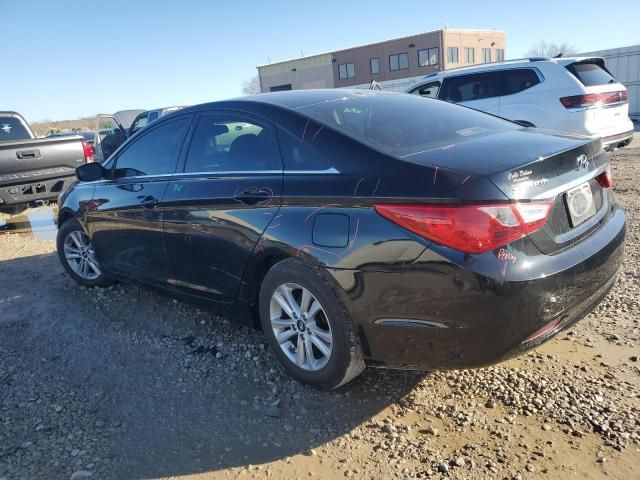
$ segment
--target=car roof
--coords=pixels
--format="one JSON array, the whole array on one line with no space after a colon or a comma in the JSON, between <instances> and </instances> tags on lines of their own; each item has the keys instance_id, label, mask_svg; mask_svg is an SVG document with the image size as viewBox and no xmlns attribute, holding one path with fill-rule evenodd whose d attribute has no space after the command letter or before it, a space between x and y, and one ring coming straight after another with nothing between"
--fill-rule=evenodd
<instances>
[{"instance_id":1,"label":"car roof","mask_svg":"<svg viewBox=\"0 0 640 480\"><path fill-rule=\"evenodd\" d=\"M234 98L229 100L217 101L193 106L172 113L171 115L209 108L239 107L243 104L247 105L256 104L264 104L282 107L295 110L307 106L319 103L329 102L341 99L375 95L399 95L398 93L382 91L375 91L360 89L311 89L309 90L294 90L278 92L263 93L255 95Z\"/></svg>"},{"instance_id":2,"label":"car roof","mask_svg":"<svg viewBox=\"0 0 640 480\"><path fill-rule=\"evenodd\" d=\"M180 105L178 105L174 106L170 106L157 108L148 110L142 113L150 113L155 112L160 113L170 111L172 112L178 110L186 108L186 106Z\"/></svg>"},{"instance_id":3,"label":"car roof","mask_svg":"<svg viewBox=\"0 0 640 480\"><path fill-rule=\"evenodd\" d=\"M603 57L564 57L556 58L534 57L525 58L471 65L451 69L443 71L436 72L425 76L414 84L412 86L427 80L435 80L443 77L452 76L458 74L463 74L477 72L501 70L511 68L517 68L525 66L534 66L531 64L557 64L563 66L578 62L593 60L598 60L603 61Z\"/></svg>"}]
</instances>

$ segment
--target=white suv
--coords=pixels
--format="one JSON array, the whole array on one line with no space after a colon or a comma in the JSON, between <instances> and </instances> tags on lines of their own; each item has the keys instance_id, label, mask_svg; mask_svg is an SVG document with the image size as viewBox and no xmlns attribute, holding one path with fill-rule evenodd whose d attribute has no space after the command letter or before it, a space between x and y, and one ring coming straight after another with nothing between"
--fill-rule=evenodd
<instances>
[{"instance_id":1,"label":"white suv","mask_svg":"<svg viewBox=\"0 0 640 480\"><path fill-rule=\"evenodd\" d=\"M605 147L609 149L625 146L630 143L633 135L633 125L628 115L628 94L626 88L616 80L606 68L602 57L575 58L532 58L484 64L439 72L427 76L407 89L407 93L453 102L519 122L524 125L601 137Z\"/></svg>"}]
</instances>

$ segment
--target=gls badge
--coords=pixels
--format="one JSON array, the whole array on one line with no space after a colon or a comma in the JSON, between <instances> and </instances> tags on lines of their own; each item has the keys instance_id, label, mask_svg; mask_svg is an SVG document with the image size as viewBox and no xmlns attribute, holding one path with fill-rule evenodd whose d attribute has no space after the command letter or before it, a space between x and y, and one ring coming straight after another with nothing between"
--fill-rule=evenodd
<instances>
[{"instance_id":1,"label":"gls badge","mask_svg":"<svg viewBox=\"0 0 640 480\"><path fill-rule=\"evenodd\" d=\"M578 169L586 169L588 166L588 158L586 154L582 154L578 156L576 160L576 164Z\"/></svg>"}]
</instances>

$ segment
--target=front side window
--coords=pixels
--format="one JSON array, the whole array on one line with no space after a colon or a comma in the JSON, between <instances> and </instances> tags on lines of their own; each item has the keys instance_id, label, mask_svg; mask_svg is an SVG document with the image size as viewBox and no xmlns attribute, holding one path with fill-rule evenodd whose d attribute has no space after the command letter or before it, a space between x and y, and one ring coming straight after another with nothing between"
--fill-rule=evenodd
<instances>
[{"instance_id":1,"label":"front side window","mask_svg":"<svg viewBox=\"0 0 640 480\"><path fill-rule=\"evenodd\" d=\"M272 128L260 122L235 114L217 114L213 113L201 116L194 131L187 157L185 168L185 172L232 172L239 171L246 172L257 171L278 170L282 168L276 139Z\"/></svg>"},{"instance_id":2,"label":"front side window","mask_svg":"<svg viewBox=\"0 0 640 480\"><path fill-rule=\"evenodd\" d=\"M407 53L402 53L398 54L394 54L389 56L389 65L390 71L394 71L401 70L409 68L408 55Z\"/></svg>"},{"instance_id":3,"label":"front side window","mask_svg":"<svg viewBox=\"0 0 640 480\"><path fill-rule=\"evenodd\" d=\"M475 63L475 49L466 47L464 49L464 59L465 63L471 64Z\"/></svg>"},{"instance_id":4,"label":"front side window","mask_svg":"<svg viewBox=\"0 0 640 480\"><path fill-rule=\"evenodd\" d=\"M98 135L101 142L106 137L122 134L122 131L119 125L113 117L100 117L98 125Z\"/></svg>"},{"instance_id":5,"label":"front side window","mask_svg":"<svg viewBox=\"0 0 640 480\"><path fill-rule=\"evenodd\" d=\"M495 49L496 59L496 61L501 62L499 61L504 61L505 56L504 55L504 49Z\"/></svg>"},{"instance_id":6,"label":"front side window","mask_svg":"<svg viewBox=\"0 0 640 480\"><path fill-rule=\"evenodd\" d=\"M130 135L132 135L139 130L148 124L148 116L146 113L136 118L136 119L131 126L129 132Z\"/></svg>"},{"instance_id":7,"label":"front side window","mask_svg":"<svg viewBox=\"0 0 640 480\"><path fill-rule=\"evenodd\" d=\"M436 82L432 82L417 88L410 92L411 93L422 97L429 98L437 98L441 83L437 80Z\"/></svg>"},{"instance_id":8,"label":"front side window","mask_svg":"<svg viewBox=\"0 0 640 480\"><path fill-rule=\"evenodd\" d=\"M451 63L458 63L458 48L456 47L448 47L447 53L448 57L448 62Z\"/></svg>"},{"instance_id":9,"label":"front side window","mask_svg":"<svg viewBox=\"0 0 640 480\"><path fill-rule=\"evenodd\" d=\"M482 51L482 59L483 63L487 63L491 62L491 49L489 48L483 48Z\"/></svg>"},{"instance_id":10,"label":"front side window","mask_svg":"<svg viewBox=\"0 0 640 480\"><path fill-rule=\"evenodd\" d=\"M428 149L495 133L513 130L520 127L510 122L470 109L464 109L444 102L426 101L414 95L402 95L380 92L372 92L342 97L338 99L314 104L296 109L301 113L370 147L396 157L408 157Z\"/></svg>"},{"instance_id":11,"label":"front side window","mask_svg":"<svg viewBox=\"0 0 640 480\"><path fill-rule=\"evenodd\" d=\"M150 123L158 119L159 115L160 114L156 111L152 112L150 112L148 116L148 123Z\"/></svg>"},{"instance_id":12,"label":"front side window","mask_svg":"<svg viewBox=\"0 0 640 480\"><path fill-rule=\"evenodd\" d=\"M113 177L117 178L152 175L170 174L174 172L177 159L190 123L191 117L184 117L161 125L143 134L140 138L136 139L117 156Z\"/></svg>"},{"instance_id":13,"label":"front side window","mask_svg":"<svg viewBox=\"0 0 640 480\"><path fill-rule=\"evenodd\" d=\"M439 63L439 47L424 49L418 51L418 62L419 66L436 65Z\"/></svg>"},{"instance_id":14,"label":"front side window","mask_svg":"<svg viewBox=\"0 0 640 480\"><path fill-rule=\"evenodd\" d=\"M370 64L371 74L379 74L380 72L380 67L379 58L371 58L370 60Z\"/></svg>"},{"instance_id":15,"label":"front side window","mask_svg":"<svg viewBox=\"0 0 640 480\"><path fill-rule=\"evenodd\" d=\"M499 74L502 78L503 84L502 82L503 95L508 95L520 92L532 87L540 83L540 78L533 69L524 68L520 69L516 69L503 71Z\"/></svg>"},{"instance_id":16,"label":"front side window","mask_svg":"<svg viewBox=\"0 0 640 480\"><path fill-rule=\"evenodd\" d=\"M339 78L341 79L354 78L355 76L355 64L353 63L346 63L348 64L343 64L339 65Z\"/></svg>"},{"instance_id":17,"label":"front side window","mask_svg":"<svg viewBox=\"0 0 640 480\"><path fill-rule=\"evenodd\" d=\"M443 100L455 103L479 100L495 96L494 92L495 76L493 73L482 73L478 74L462 75L444 79L442 95L439 97Z\"/></svg>"},{"instance_id":18,"label":"front side window","mask_svg":"<svg viewBox=\"0 0 640 480\"><path fill-rule=\"evenodd\" d=\"M127 137L125 130L123 130L118 122L111 116L104 116L99 117L98 126L98 140L99 148L98 150L104 161L111 156L125 141Z\"/></svg>"},{"instance_id":19,"label":"front side window","mask_svg":"<svg viewBox=\"0 0 640 480\"><path fill-rule=\"evenodd\" d=\"M29 133L20 121L14 117L2 117L0 120L0 142L18 140L26 140L31 138Z\"/></svg>"}]
</instances>

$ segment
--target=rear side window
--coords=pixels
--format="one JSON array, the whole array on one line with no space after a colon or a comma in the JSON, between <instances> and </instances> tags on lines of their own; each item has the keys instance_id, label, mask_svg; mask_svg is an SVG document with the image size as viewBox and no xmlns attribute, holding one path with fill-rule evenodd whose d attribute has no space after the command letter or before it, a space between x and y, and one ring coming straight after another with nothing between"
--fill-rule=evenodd
<instances>
[{"instance_id":1,"label":"rear side window","mask_svg":"<svg viewBox=\"0 0 640 480\"><path fill-rule=\"evenodd\" d=\"M595 62L581 62L579 63L574 63L566 67L568 71L572 73L584 86L595 86L616 83L616 79L602 66Z\"/></svg>"},{"instance_id":2,"label":"rear side window","mask_svg":"<svg viewBox=\"0 0 640 480\"><path fill-rule=\"evenodd\" d=\"M287 171L323 171L334 167L327 159L312 147L303 142L297 137L285 130L280 128L278 134L282 156ZM314 136L320 130L315 130Z\"/></svg>"},{"instance_id":3,"label":"rear side window","mask_svg":"<svg viewBox=\"0 0 640 480\"><path fill-rule=\"evenodd\" d=\"M447 78L444 80L440 99L454 103L464 102L489 98L497 95L494 88L495 80L495 75L492 71L491 73L484 73L463 75Z\"/></svg>"},{"instance_id":4,"label":"rear side window","mask_svg":"<svg viewBox=\"0 0 640 480\"><path fill-rule=\"evenodd\" d=\"M509 70L502 71L496 74L501 78L502 81L500 95L511 95L523 91L540 83L540 79L536 72L532 69L515 69Z\"/></svg>"},{"instance_id":5,"label":"rear side window","mask_svg":"<svg viewBox=\"0 0 640 480\"><path fill-rule=\"evenodd\" d=\"M191 141L185 167L185 172L227 172L240 171L244 172L274 170L281 170L282 166L273 129L267 125L241 115L221 114L208 114L200 117Z\"/></svg>"},{"instance_id":6,"label":"rear side window","mask_svg":"<svg viewBox=\"0 0 640 480\"><path fill-rule=\"evenodd\" d=\"M2 117L0 120L0 142L18 140L27 140L31 138L28 131L18 119L14 117Z\"/></svg>"},{"instance_id":7,"label":"rear side window","mask_svg":"<svg viewBox=\"0 0 640 480\"><path fill-rule=\"evenodd\" d=\"M190 123L190 117L175 120L158 126L135 140L118 155L114 172L114 178L150 175L170 174L174 172L177 159Z\"/></svg>"},{"instance_id":8,"label":"rear side window","mask_svg":"<svg viewBox=\"0 0 640 480\"><path fill-rule=\"evenodd\" d=\"M415 95L367 92L298 108L301 113L366 145L396 157L404 157L433 148L447 146L480 136L513 130L520 127L510 122L470 109L460 107L443 102L421 98Z\"/></svg>"}]
</instances>

